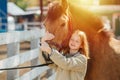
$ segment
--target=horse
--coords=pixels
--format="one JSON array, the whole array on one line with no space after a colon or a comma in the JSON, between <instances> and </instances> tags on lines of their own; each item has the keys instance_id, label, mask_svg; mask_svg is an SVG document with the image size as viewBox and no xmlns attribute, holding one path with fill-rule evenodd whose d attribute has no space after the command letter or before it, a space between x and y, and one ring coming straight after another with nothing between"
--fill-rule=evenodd
<instances>
[{"instance_id":1,"label":"horse","mask_svg":"<svg viewBox=\"0 0 120 80\"><path fill-rule=\"evenodd\" d=\"M120 41L116 39L113 33L113 32L110 31L105 29L102 21L99 16L98 16L82 7L76 6L70 2L67 1L67 0L63 0L60 2L54 2L50 3L50 4L46 18L45 18L44 22L46 29L47 30L51 33L55 35L55 38L47 43L55 47L59 50L59 51L68 49L68 44L71 34L77 29L78 29L85 32L86 33L89 45L90 58L88 61L88 65L87 72L85 78L85 80L120 80Z\"/></svg>"}]
</instances>

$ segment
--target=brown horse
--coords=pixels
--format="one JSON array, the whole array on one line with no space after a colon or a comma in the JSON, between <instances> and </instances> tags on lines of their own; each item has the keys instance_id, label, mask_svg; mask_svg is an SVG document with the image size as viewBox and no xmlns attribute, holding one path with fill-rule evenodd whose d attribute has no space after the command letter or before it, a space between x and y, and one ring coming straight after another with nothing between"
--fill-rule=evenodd
<instances>
[{"instance_id":1,"label":"brown horse","mask_svg":"<svg viewBox=\"0 0 120 80\"><path fill-rule=\"evenodd\" d=\"M62 0L60 4L60 2L52 2L49 8L48 13L45 20L45 25L47 30L55 35L55 39L54 39L48 44L56 46L59 50L63 50L67 48L68 46L69 37L70 37L72 32L77 29L79 29L85 32L87 36L89 44L90 52L90 57L91 57L88 61L88 68L85 80L120 80L120 41L116 40L111 32L104 29L103 23L100 18L91 12L80 7L78 7L74 5L69 2L69 4L66 0Z\"/></svg>"}]
</instances>

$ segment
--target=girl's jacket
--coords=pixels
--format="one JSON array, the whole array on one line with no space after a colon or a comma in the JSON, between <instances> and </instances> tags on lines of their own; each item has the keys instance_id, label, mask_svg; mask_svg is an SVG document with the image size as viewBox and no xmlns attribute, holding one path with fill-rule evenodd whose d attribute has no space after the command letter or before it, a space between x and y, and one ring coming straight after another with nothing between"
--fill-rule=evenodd
<instances>
[{"instance_id":1,"label":"girl's jacket","mask_svg":"<svg viewBox=\"0 0 120 80\"><path fill-rule=\"evenodd\" d=\"M61 54L61 53L54 49L52 49L52 53L50 54L50 58L54 63L49 65L49 67L53 68L55 70L56 74L56 79L54 80L84 80L87 68L87 58L83 55L78 52L73 55L68 54L64 55ZM46 62L42 55L40 53L40 62L42 63L46 63Z\"/></svg>"}]
</instances>

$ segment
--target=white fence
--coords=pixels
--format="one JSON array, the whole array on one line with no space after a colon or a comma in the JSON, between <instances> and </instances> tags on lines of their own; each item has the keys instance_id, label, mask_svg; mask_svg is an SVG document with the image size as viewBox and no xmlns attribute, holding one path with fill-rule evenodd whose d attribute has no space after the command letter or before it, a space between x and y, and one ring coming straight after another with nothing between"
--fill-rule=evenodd
<instances>
[{"instance_id":1,"label":"white fence","mask_svg":"<svg viewBox=\"0 0 120 80\"><path fill-rule=\"evenodd\" d=\"M7 56L9 56L5 59L0 60L0 69L4 68L8 68L17 67L21 64L22 64L28 61L31 61L31 66L39 64L39 60L38 58L40 49L39 51L39 45L40 37L42 37L44 33L44 29L39 29L41 30L37 30L23 31L13 31L5 33L0 33L0 45L2 45L6 44L7 46ZM7 73L7 78L5 79L10 80L40 80L40 78L39 77L42 72L48 69L48 68L46 65L45 67L41 67L33 68L28 72L27 71L24 75L20 76L19 75L19 69L13 70L8 70ZM31 50L24 52L21 54L20 51L20 42L24 42L25 41L30 41ZM0 75L1 74L5 71L0 71Z\"/></svg>"}]
</instances>

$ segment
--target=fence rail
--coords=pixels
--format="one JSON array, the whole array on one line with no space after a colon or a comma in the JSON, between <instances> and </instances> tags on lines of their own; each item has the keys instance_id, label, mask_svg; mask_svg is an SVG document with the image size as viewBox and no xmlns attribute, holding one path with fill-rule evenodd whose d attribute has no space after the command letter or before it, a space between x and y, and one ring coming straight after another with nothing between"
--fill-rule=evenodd
<instances>
[{"instance_id":1,"label":"fence rail","mask_svg":"<svg viewBox=\"0 0 120 80\"><path fill-rule=\"evenodd\" d=\"M5 33L0 33L0 46L6 44L7 46L7 58L5 59L0 60L0 69L5 68L11 68L19 66L19 65L24 63L28 61L31 61L31 66L40 64L39 61L38 57L40 52L39 48L39 44L40 38L41 37L43 36L45 31L44 29L41 29L39 30L22 31L13 31ZM17 70L8 70L7 73L7 80L40 80L40 78L39 77L41 73L48 69L48 68L46 65L45 67L41 67L33 68L28 72L21 76L19 76L19 69ZM24 52L21 54L20 51L20 42L24 42L25 41L30 41L31 50ZM5 71L0 71L0 75L1 74Z\"/></svg>"}]
</instances>

